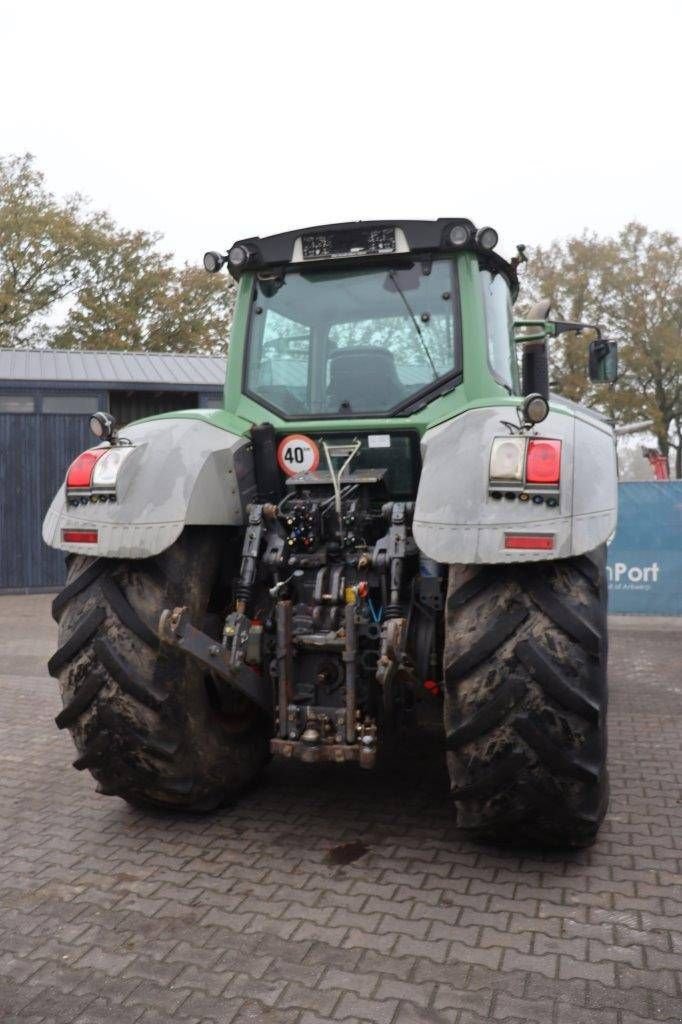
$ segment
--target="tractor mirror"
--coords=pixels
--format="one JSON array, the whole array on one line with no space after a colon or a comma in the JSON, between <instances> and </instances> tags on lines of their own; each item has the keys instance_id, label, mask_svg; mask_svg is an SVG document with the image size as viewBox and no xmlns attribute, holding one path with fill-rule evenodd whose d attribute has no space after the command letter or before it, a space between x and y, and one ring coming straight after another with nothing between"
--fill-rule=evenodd
<instances>
[{"instance_id":1,"label":"tractor mirror","mask_svg":"<svg viewBox=\"0 0 682 1024\"><path fill-rule=\"evenodd\" d=\"M601 338L591 342L589 346L588 371L590 380L594 382L607 383L614 383L618 377L618 363L617 342Z\"/></svg>"}]
</instances>

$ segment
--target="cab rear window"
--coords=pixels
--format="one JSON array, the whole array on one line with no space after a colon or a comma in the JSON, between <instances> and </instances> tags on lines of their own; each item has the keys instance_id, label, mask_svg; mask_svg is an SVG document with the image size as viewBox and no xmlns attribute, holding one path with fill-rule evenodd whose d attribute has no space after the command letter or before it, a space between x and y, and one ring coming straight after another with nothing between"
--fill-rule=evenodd
<instances>
[{"instance_id":1,"label":"cab rear window","mask_svg":"<svg viewBox=\"0 0 682 1024\"><path fill-rule=\"evenodd\" d=\"M461 363L453 262L449 260L432 260L399 266L315 273L289 272L278 279L256 280L251 316L245 387L250 396L288 418L341 417L395 413L421 393L460 370Z\"/></svg>"}]
</instances>

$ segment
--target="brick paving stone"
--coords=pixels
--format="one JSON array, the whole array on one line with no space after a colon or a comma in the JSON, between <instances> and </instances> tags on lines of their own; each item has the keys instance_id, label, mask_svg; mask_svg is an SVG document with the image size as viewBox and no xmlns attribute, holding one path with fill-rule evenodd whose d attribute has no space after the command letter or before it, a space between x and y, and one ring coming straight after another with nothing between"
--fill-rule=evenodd
<instances>
[{"instance_id":1,"label":"brick paving stone","mask_svg":"<svg viewBox=\"0 0 682 1024\"><path fill-rule=\"evenodd\" d=\"M75 963L81 969L92 968L113 976L118 976L133 962L135 958L134 954L124 954L95 947L87 951Z\"/></svg>"},{"instance_id":2,"label":"brick paving stone","mask_svg":"<svg viewBox=\"0 0 682 1024\"><path fill-rule=\"evenodd\" d=\"M459 941L455 941L450 944L447 960L456 962L467 963L471 965L478 965L493 969L499 968L502 952L499 947L493 947L485 949L473 946L469 946Z\"/></svg>"},{"instance_id":3,"label":"brick paving stone","mask_svg":"<svg viewBox=\"0 0 682 1024\"><path fill-rule=\"evenodd\" d=\"M614 969L618 979L619 986L626 990L633 987L639 987L673 996L680 994L680 972L679 963L675 970L641 970L625 964L615 964Z\"/></svg>"},{"instance_id":4,"label":"brick paving stone","mask_svg":"<svg viewBox=\"0 0 682 1024\"><path fill-rule=\"evenodd\" d=\"M298 1024L300 1017L300 1012L297 1008L289 1009L282 1009L262 1006L255 1000L245 1000L240 1008L236 1018L237 1024ZM213 1024L222 1024L219 1020Z\"/></svg>"},{"instance_id":5,"label":"brick paving stone","mask_svg":"<svg viewBox=\"0 0 682 1024\"><path fill-rule=\"evenodd\" d=\"M188 988L177 988L172 985L164 986L147 979L141 982L127 998L126 1003L133 1005L141 1005L148 1008L156 1009L170 1015L184 1002L191 993Z\"/></svg>"},{"instance_id":6,"label":"brick paving stone","mask_svg":"<svg viewBox=\"0 0 682 1024\"><path fill-rule=\"evenodd\" d=\"M193 965L187 965L179 974L175 975L173 983L175 988L182 989L200 990L214 996L219 996L236 976L232 971L208 970L203 970Z\"/></svg>"},{"instance_id":7,"label":"brick paving stone","mask_svg":"<svg viewBox=\"0 0 682 1024\"><path fill-rule=\"evenodd\" d=\"M619 1024L619 1015L616 1010L596 1010L591 1008L571 1005L560 1005L557 1009L556 1024ZM620 1024L624 1024L622 1016Z\"/></svg>"},{"instance_id":8,"label":"brick paving stone","mask_svg":"<svg viewBox=\"0 0 682 1024\"><path fill-rule=\"evenodd\" d=\"M399 1004L396 1015L391 1024L453 1024L462 1020L459 1011L452 1009L426 1010L407 1003Z\"/></svg>"},{"instance_id":9,"label":"brick paving stone","mask_svg":"<svg viewBox=\"0 0 682 1024\"><path fill-rule=\"evenodd\" d=\"M497 929L488 927L484 927L479 941L482 948L498 947L515 949L523 953L529 953L532 940L531 934L527 933L502 932ZM538 938L546 938L541 932L536 938L536 943L535 952L541 952L537 946L537 942Z\"/></svg>"},{"instance_id":10,"label":"brick paving stone","mask_svg":"<svg viewBox=\"0 0 682 1024\"><path fill-rule=\"evenodd\" d=\"M493 999L492 991L485 989L474 989L470 990L439 984L433 1004L437 1011L452 1009L457 1010L470 1010L480 1014L484 1017L489 1014Z\"/></svg>"},{"instance_id":11,"label":"brick paving stone","mask_svg":"<svg viewBox=\"0 0 682 1024\"><path fill-rule=\"evenodd\" d=\"M395 946L393 952L396 957L411 956L420 959L427 959L439 963L444 963L447 958L450 944L444 940L423 941L413 939L408 936L400 936L396 941L393 935Z\"/></svg>"},{"instance_id":12,"label":"brick paving stone","mask_svg":"<svg viewBox=\"0 0 682 1024\"><path fill-rule=\"evenodd\" d=\"M306 958L310 949L310 942L285 940L279 936L268 931L255 935L243 937L254 939L253 951L264 956L269 954L274 958L280 957L296 963L302 963Z\"/></svg>"},{"instance_id":13,"label":"brick paving stone","mask_svg":"<svg viewBox=\"0 0 682 1024\"><path fill-rule=\"evenodd\" d=\"M397 941L395 932L384 935L379 935L375 933L368 933L360 929L355 928L349 930L344 940L344 945L348 947L359 947L376 951L386 954L394 951L397 942L400 943L403 939L402 935ZM411 951L408 949L404 950L396 951L396 955L400 956ZM409 943L409 939L405 938L405 942Z\"/></svg>"},{"instance_id":14,"label":"brick paving stone","mask_svg":"<svg viewBox=\"0 0 682 1024\"><path fill-rule=\"evenodd\" d=\"M47 966L48 971L51 970L51 965L42 960L33 957L29 958L21 958L17 957L12 954L3 954L0 958L0 977L10 978L14 983L26 983L30 977L35 975Z\"/></svg>"},{"instance_id":15,"label":"brick paving stone","mask_svg":"<svg viewBox=\"0 0 682 1024\"><path fill-rule=\"evenodd\" d=\"M358 970L365 972L391 976L403 979L408 977L412 974L419 962L416 957L404 956L388 956L374 950L363 950L358 964Z\"/></svg>"},{"instance_id":16,"label":"brick paving stone","mask_svg":"<svg viewBox=\"0 0 682 1024\"><path fill-rule=\"evenodd\" d=\"M435 989L434 983L419 983L402 981L394 978L382 978L374 995L377 1000L394 999L413 1003L419 1006L428 1007Z\"/></svg>"},{"instance_id":17,"label":"brick paving stone","mask_svg":"<svg viewBox=\"0 0 682 1024\"><path fill-rule=\"evenodd\" d=\"M652 992L642 988L621 989L614 986L606 987L600 983L589 981L586 1002L588 1006L600 1009L607 1009L626 1010L646 1018L653 1020L652 1006L653 1006Z\"/></svg>"},{"instance_id":18,"label":"brick paving stone","mask_svg":"<svg viewBox=\"0 0 682 1024\"><path fill-rule=\"evenodd\" d=\"M0 976L0 1007L6 1016L19 1015L30 1002L35 999L37 994L42 992L49 988L49 982L37 989L32 989L27 985L7 977Z\"/></svg>"},{"instance_id":19,"label":"brick paving stone","mask_svg":"<svg viewBox=\"0 0 682 1024\"><path fill-rule=\"evenodd\" d=\"M266 976L259 979L254 979L246 974L236 976L228 982L224 994L228 998L254 999L260 1003L269 1007L283 1005L280 998L288 983L286 978L277 979Z\"/></svg>"},{"instance_id":20,"label":"brick paving stone","mask_svg":"<svg viewBox=\"0 0 682 1024\"><path fill-rule=\"evenodd\" d=\"M70 1021L86 1010L95 998L93 994L65 994L54 988L33 989L28 986L34 997L25 1009L28 1015L33 1014L39 1007L44 1013L47 1009L47 1016L58 1021Z\"/></svg>"},{"instance_id":21,"label":"brick paving stone","mask_svg":"<svg viewBox=\"0 0 682 1024\"><path fill-rule=\"evenodd\" d=\"M587 998L588 984L584 979L549 978L539 974L532 974L527 976L524 991L525 996L532 999L551 998L558 1007L568 1002L572 1005L587 1006L588 1002Z\"/></svg>"},{"instance_id":22,"label":"brick paving stone","mask_svg":"<svg viewBox=\"0 0 682 1024\"><path fill-rule=\"evenodd\" d=\"M219 1022L219 1024L229 1024L233 1021L241 1019L241 1011L243 1004L243 1000L229 1000L205 994L200 991L191 993L182 1007L182 1014L203 1021ZM175 1019L176 1014L171 1017L166 1016L166 1021Z\"/></svg>"},{"instance_id":23,"label":"brick paving stone","mask_svg":"<svg viewBox=\"0 0 682 1024\"><path fill-rule=\"evenodd\" d=\"M138 958L131 965L126 974L130 976L154 981L160 984L169 984L176 979L183 969L179 963L165 963L156 961L151 959L145 960ZM191 965L186 969L192 971Z\"/></svg>"},{"instance_id":24,"label":"brick paving stone","mask_svg":"<svg viewBox=\"0 0 682 1024\"><path fill-rule=\"evenodd\" d=\"M124 1000L140 986L140 978L135 976L123 977L112 977L90 970L86 975L80 973L78 982L74 990L77 994L88 995L92 998L104 998L116 1004Z\"/></svg>"},{"instance_id":25,"label":"brick paving stone","mask_svg":"<svg viewBox=\"0 0 682 1024\"><path fill-rule=\"evenodd\" d=\"M504 954L502 961L502 971L524 971L532 973L539 973L551 978L556 977L558 957L553 954L542 955L524 954L517 951L507 949Z\"/></svg>"},{"instance_id":26,"label":"brick paving stone","mask_svg":"<svg viewBox=\"0 0 682 1024\"><path fill-rule=\"evenodd\" d=\"M319 989L334 989L352 992L368 998L377 987L380 979L378 974L369 974L357 972L346 972L331 967L324 975L319 982Z\"/></svg>"},{"instance_id":27,"label":"brick paving stone","mask_svg":"<svg viewBox=\"0 0 682 1024\"><path fill-rule=\"evenodd\" d=\"M341 998L334 1012L335 1018L353 1021L372 1022L372 1024L391 1024L398 1005L397 1000L393 999L381 1000L372 1000L345 993Z\"/></svg>"},{"instance_id":28,"label":"brick paving stone","mask_svg":"<svg viewBox=\"0 0 682 1024\"><path fill-rule=\"evenodd\" d=\"M341 970L353 970L364 957L369 955L359 948L349 949L339 949L318 941L313 941L310 945L304 962L312 965L320 964L326 967L335 967Z\"/></svg>"},{"instance_id":29,"label":"brick paving stone","mask_svg":"<svg viewBox=\"0 0 682 1024\"><path fill-rule=\"evenodd\" d=\"M467 988L471 990L488 989L521 996L523 992L527 977L523 973L509 974L480 965L472 965L469 970L467 981ZM542 978L542 975L536 975L537 978Z\"/></svg>"},{"instance_id":30,"label":"brick paving stone","mask_svg":"<svg viewBox=\"0 0 682 1024\"><path fill-rule=\"evenodd\" d=\"M564 954L576 958L586 958L588 948L586 939L581 936L577 936L570 938L563 938L551 937L540 934L535 936L533 947L534 954L539 955L546 953Z\"/></svg>"},{"instance_id":31,"label":"brick paving stone","mask_svg":"<svg viewBox=\"0 0 682 1024\"><path fill-rule=\"evenodd\" d=\"M330 1015L339 1001L341 991L333 989L323 989L319 987L308 987L295 982L287 984L276 1005L298 1010L306 1009L322 1014Z\"/></svg>"},{"instance_id":32,"label":"brick paving stone","mask_svg":"<svg viewBox=\"0 0 682 1024\"><path fill-rule=\"evenodd\" d=\"M522 915L512 914L508 930L509 933L525 933L531 935L544 934L558 937L562 931L562 923L560 919L556 918L548 918L542 919L538 917L530 917L527 915Z\"/></svg>"},{"instance_id":33,"label":"brick paving stone","mask_svg":"<svg viewBox=\"0 0 682 1024\"><path fill-rule=\"evenodd\" d=\"M682 784L682 712L677 691L682 635L679 631L618 628L612 633L610 737L611 809L595 846L572 854L480 847L459 836L454 826L442 763L421 763L417 781L379 772L360 786L356 772L273 763L264 783L230 810L199 818L137 812L117 800L98 797L88 773L73 773L71 739L53 727L60 701L37 656L5 655L0 682L0 1019L4 1024L328 1024L331 1019L362 1024L533 1024L650 1024L682 1018L682 809L677 802ZM0 597L0 637L28 641L46 661L55 646L48 597ZM360 838L371 851L354 864L333 868L323 862L329 848Z\"/></svg>"},{"instance_id":34,"label":"brick paving stone","mask_svg":"<svg viewBox=\"0 0 682 1024\"><path fill-rule=\"evenodd\" d=\"M507 1018L517 1018L526 1022L537 1022L537 1024L544 1024L552 1018L554 1007L551 999L533 999L525 998L521 999L505 993L496 996L492 1015L494 1019L503 1020Z\"/></svg>"},{"instance_id":35,"label":"brick paving stone","mask_svg":"<svg viewBox=\"0 0 682 1024\"><path fill-rule=\"evenodd\" d=\"M257 914L240 930L242 933L269 934L284 940L288 939L299 929L297 936L300 939L308 936L299 930L300 918L289 919L273 918L266 914Z\"/></svg>"},{"instance_id":36,"label":"brick paving stone","mask_svg":"<svg viewBox=\"0 0 682 1024\"><path fill-rule=\"evenodd\" d=\"M112 1011L111 1004L105 999L95 999L84 1011L78 1014L72 1024L112 1024ZM116 1008L116 1024L136 1024L140 1022L147 1024L147 1013L153 1011L145 1011L142 1006L124 1006L120 1003Z\"/></svg>"}]
</instances>

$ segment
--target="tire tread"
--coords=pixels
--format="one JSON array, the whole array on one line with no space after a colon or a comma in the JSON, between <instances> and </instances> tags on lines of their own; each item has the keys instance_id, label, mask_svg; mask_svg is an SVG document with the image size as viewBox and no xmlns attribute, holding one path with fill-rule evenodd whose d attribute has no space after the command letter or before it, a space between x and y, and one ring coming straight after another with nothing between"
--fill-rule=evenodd
<instances>
[{"instance_id":1,"label":"tire tread","mask_svg":"<svg viewBox=\"0 0 682 1024\"><path fill-rule=\"evenodd\" d=\"M99 606L93 608L81 618L74 630L58 649L48 662L48 673L54 677L58 676L63 667L73 660L85 646L105 620L106 612L103 607Z\"/></svg>"},{"instance_id":2,"label":"tire tread","mask_svg":"<svg viewBox=\"0 0 682 1024\"><path fill-rule=\"evenodd\" d=\"M455 600L446 602L445 734L448 764L459 826L474 836L496 842L530 843L548 846L585 846L594 840L608 802L608 778L605 765L606 663L606 596L604 550L600 549L583 557L525 566L499 566L484 586L476 585L481 573L458 587L461 566L450 576Z\"/></svg>"},{"instance_id":3,"label":"tire tread","mask_svg":"<svg viewBox=\"0 0 682 1024\"><path fill-rule=\"evenodd\" d=\"M70 558L66 587L52 604L59 623L59 648L48 664L61 687L63 707L56 719L57 728L69 728L78 752L73 765L79 770L91 770L101 794L117 796L139 806L204 813L230 801L255 780L268 758L269 725L264 716L244 712L240 721L233 714L228 722L212 708L203 670L183 654L161 644L148 623L157 621L162 608L187 604L200 623L214 600L224 600L213 588L225 558L225 544L235 533L218 527L188 527L173 546L156 558L132 561Z\"/></svg>"}]
</instances>

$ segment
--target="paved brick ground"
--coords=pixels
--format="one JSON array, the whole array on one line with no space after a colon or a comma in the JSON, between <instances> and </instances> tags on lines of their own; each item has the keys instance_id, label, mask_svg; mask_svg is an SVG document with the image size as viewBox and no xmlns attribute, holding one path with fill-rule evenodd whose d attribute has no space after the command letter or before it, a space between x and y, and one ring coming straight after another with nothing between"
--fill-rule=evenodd
<instances>
[{"instance_id":1,"label":"paved brick ground","mask_svg":"<svg viewBox=\"0 0 682 1024\"><path fill-rule=\"evenodd\" d=\"M599 841L591 850L570 857L477 847L459 838L452 824L442 766L421 761L399 779L288 765L270 769L265 785L233 810L208 818L144 816L115 799L96 796L90 776L71 770L71 740L52 725L58 706L54 683L45 676L44 661L54 644L48 597L0 598L0 638L4 655L0 679L0 1021L28 1024L140 1024L205 1022L267 1024L306 1024L342 1020L388 1024L481 1024L485 1021L567 1024L624 1024L682 1020L682 677L682 633L618 625L612 641L611 809ZM371 852L345 867L326 866L327 849L356 839L367 844Z\"/></svg>"}]
</instances>

